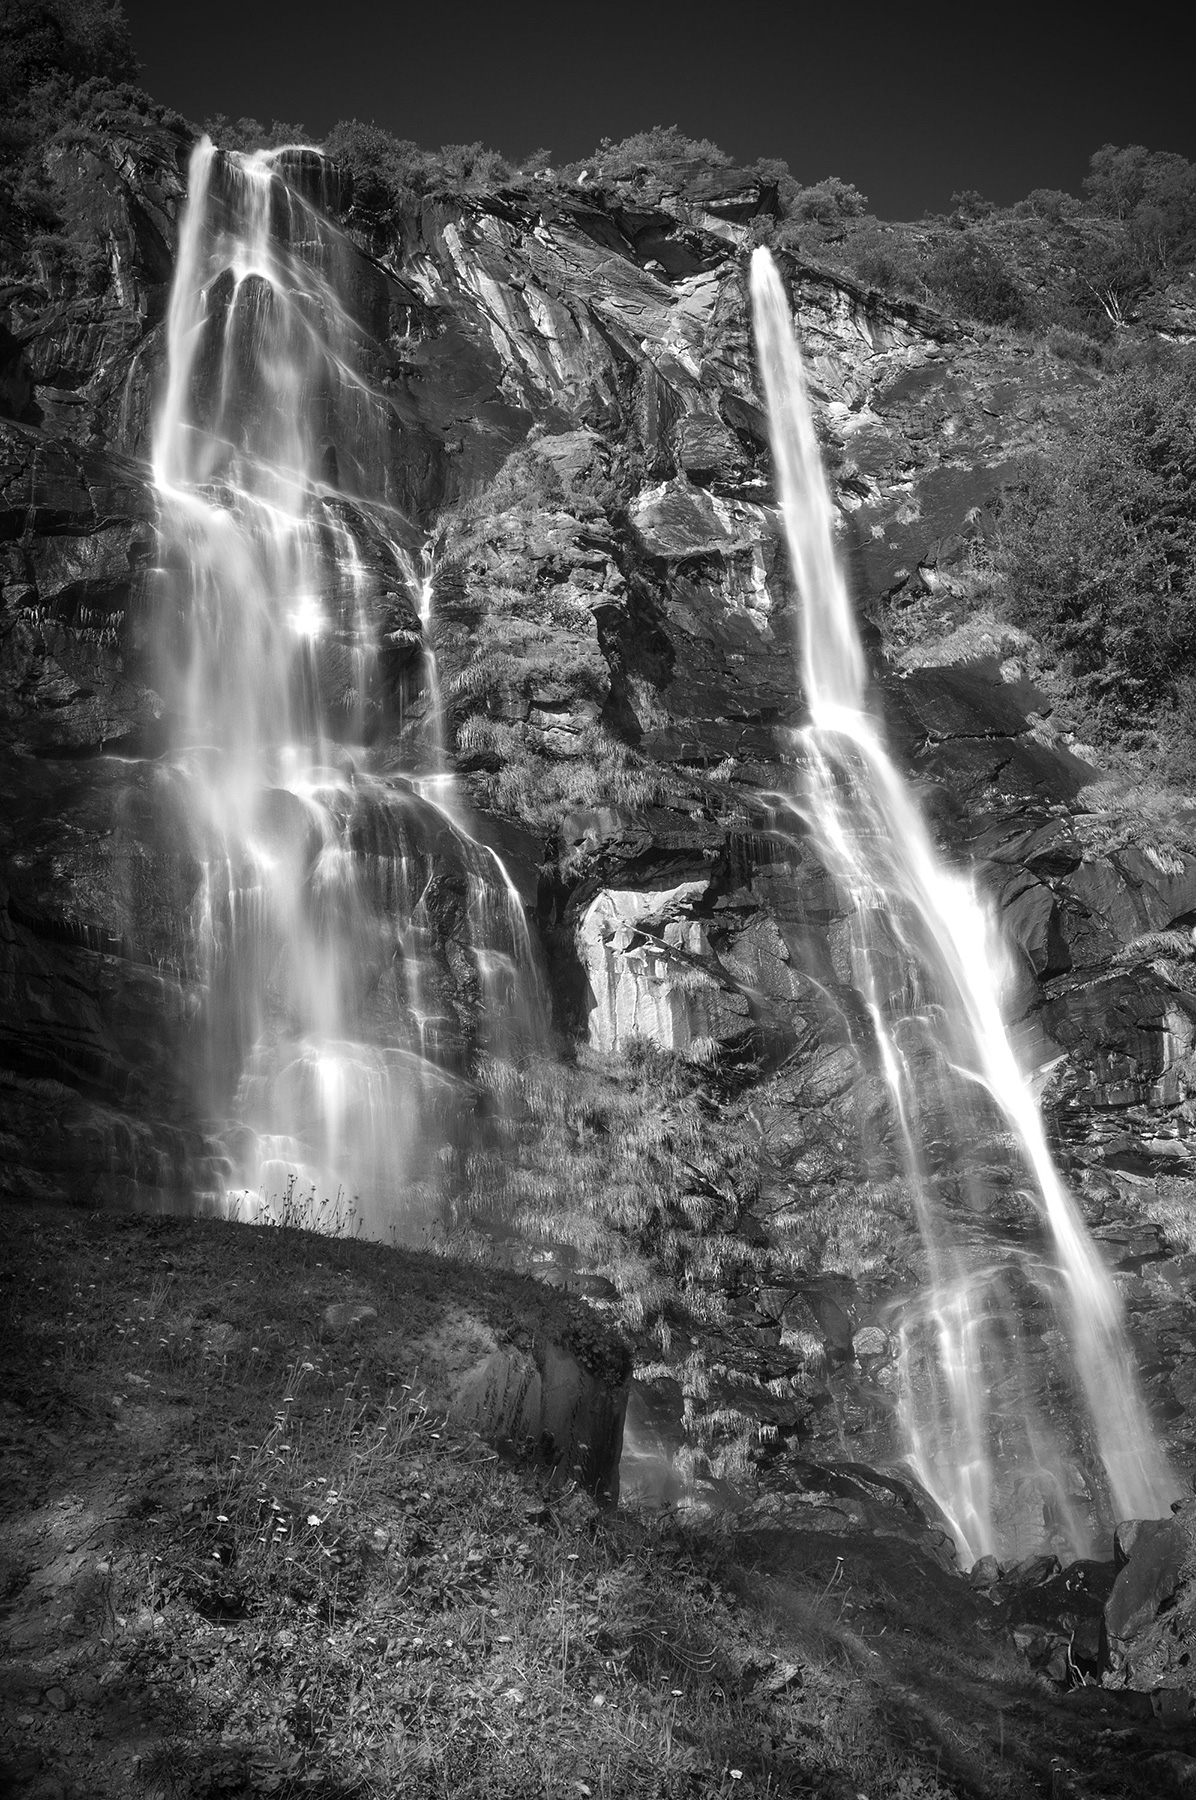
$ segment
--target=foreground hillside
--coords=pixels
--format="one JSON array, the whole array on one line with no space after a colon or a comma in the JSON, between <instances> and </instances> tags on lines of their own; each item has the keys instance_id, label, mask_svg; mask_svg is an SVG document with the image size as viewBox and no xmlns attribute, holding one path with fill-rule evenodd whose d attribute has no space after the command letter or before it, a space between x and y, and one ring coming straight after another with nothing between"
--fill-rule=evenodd
<instances>
[{"instance_id":1,"label":"foreground hillside","mask_svg":"<svg viewBox=\"0 0 1196 1800\"><path fill-rule=\"evenodd\" d=\"M582 1490L508 1447L502 1454L427 1408L445 1354L419 1337L447 1297L477 1307L476 1278L352 1241L216 1223L111 1218L21 1206L8 1214L3 1278L4 1616L0 1626L1 1792L26 1800L200 1800L200 1796L545 1796L818 1796L821 1800L1151 1796L1183 1792L1196 1741L1189 1728L1157 1722L1141 1696L1080 1687L1067 1697L1024 1667L998 1600L945 1569L896 1508L861 1527L858 1493L813 1494L780 1531L730 1517L682 1526L669 1515L598 1509Z\"/></svg>"}]
</instances>

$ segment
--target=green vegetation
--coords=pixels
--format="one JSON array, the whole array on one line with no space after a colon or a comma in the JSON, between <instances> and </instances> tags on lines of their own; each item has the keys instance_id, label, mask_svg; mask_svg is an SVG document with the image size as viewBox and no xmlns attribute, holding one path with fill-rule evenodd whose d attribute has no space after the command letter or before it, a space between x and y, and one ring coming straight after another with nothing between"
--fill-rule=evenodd
<instances>
[{"instance_id":1,"label":"green vegetation","mask_svg":"<svg viewBox=\"0 0 1196 1800\"><path fill-rule=\"evenodd\" d=\"M837 175L802 182L780 158L760 158L743 172L763 184L754 237L784 251L828 263L865 282L988 325L1053 334L1059 355L1092 362L1126 325L1167 328L1171 289L1196 262L1196 168L1180 155L1106 144L1093 155L1083 198L1040 188L1012 207L998 208L973 191L956 194L948 215L891 225L870 214L865 196ZM63 133L107 133L165 127L187 135L195 130L140 92L128 27L120 6L101 0L10 0L0 24L0 239L34 279L92 285L104 279L89 246L73 242L60 189L72 172L54 168ZM346 222L374 242L393 236L427 197L479 195L509 186L563 191L655 186L685 198L735 161L721 146L670 126L656 125L615 142L604 138L589 157L559 163L542 147L514 160L478 142L426 149L375 124L351 119L336 124L323 143L352 176ZM205 127L220 144L239 150L312 139L304 126L218 116Z\"/></svg>"},{"instance_id":2,"label":"green vegetation","mask_svg":"<svg viewBox=\"0 0 1196 1800\"><path fill-rule=\"evenodd\" d=\"M570 756L550 756L529 743L525 733L510 724L474 713L462 720L456 735L459 766L472 770L470 786L476 802L484 809L515 817L531 829L553 836L568 813L602 807L621 807L633 812L651 806L675 806L687 811L704 809L704 797L697 783L640 755L600 724L588 725L578 734ZM493 663L490 670L497 673L501 665Z\"/></svg>"},{"instance_id":3,"label":"green vegetation","mask_svg":"<svg viewBox=\"0 0 1196 1800\"><path fill-rule=\"evenodd\" d=\"M1030 469L1007 499L999 526L996 563L1006 579L1006 606L1014 622L1031 630L1067 664L1095 728L1105 740L1132 730L1180 734L1175 753L1190 758L1196 701L1196 368L1185 358L1111 377L1084 405L1073 433Z\"/></svg>"},{"instance_id":4,"label":"green vegetation","mask_svg":"<svg viewBox=\"0 0 1196 1800\"><path fill-rule=\"evenodd\" d=\"M613 1281L624 1328L666 1346L672 1328L702 1329L727 1320L736 1299L752 1302L759 1288L809 1278L828 1268L861 1277L900 1269L909 1235L906 1198L881 1183L867 1183L845 1165L833 1118L804 1103L799 1080L784 1071L739 1093L744 1072L704 1069L644 1041L614 1057L579 1045L572 1060L533 1057L516 1070L504 1063L481 1073L495 1101L496 1141L472 1157L460 1190L458 1217L464 1227L492 1224L516 1229L522 1242L557 1248Z\"/></svg>"},{"instance_id":5,"label":"green vegetation","mask_svg":"<svg viewBox=\"0 0 1196 1800\"><path fill-rule=\"evenodd\" d=\"M90 228L73 218L72 193L78 184L80 156L107 157L107 141L114 135L156 129L180 130L184 124L177 114L156 105L136 84L137 67L123 10L102 0L8 0L0 20L0 246L11 276L68 291L101 291L107 280L106 259Z\"/></svg>"}]
</instances>

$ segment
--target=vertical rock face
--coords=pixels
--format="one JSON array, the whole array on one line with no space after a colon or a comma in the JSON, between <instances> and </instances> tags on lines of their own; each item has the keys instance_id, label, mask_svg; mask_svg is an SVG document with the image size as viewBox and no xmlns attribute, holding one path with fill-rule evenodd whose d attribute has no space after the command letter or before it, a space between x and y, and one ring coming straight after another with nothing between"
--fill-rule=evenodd
<instances>
[{"instance_id":1,"label":"vertical rock face","mask_svg":"<svg viewBox=\"0 0 1196 1800\"><path fill-rule=\"evenodd\" d=\"M1161 1691L1172 1703L1159 1710L1176 1722L1196 1712L1196 1678L1191 1661L1196 1639L1196 1505L1189 1501L1169 1519L1130 1522L1118 1528L1117 1551L1124 1561L1104 1609L1104 1677L1106 1685Z\"/></svg>"},{"instance_id":2,"label":"vertical rock face","mask_svg":"<svg viewBox=\"0 0 1196 1800\"><path fill-rule=\"evenodd\" d=\"M645 189L427 200L386 245L350 246L343 300L363 338L363 373L383 402L385 428L369 469L331 459L327 482L361 516L380 498L404 544L432 546L432 619L422 627L401 573L379 548L365 574L383 678L370 746L393 772L411 768L426 743L425 631L437 654L450 755L487 834L501 842L553 960L560 1025L604 1051L641 1040L766 1081L757 1113L778 1158L799 1165L795 1119L816 1119L827 1168L762 1193L774 1209L855 1168L846 1143L884 1144L886 1120L835 897L794 810L794 602L778 532L743 289L750 220L769 203L755 178L722 170L698 198ZM172 726L156 649L160 547L145 467L186 145L169 131L148 129L68 151L75 223L106 271L88 287L50 282L11 294L0 346L0 846L0 1110L10 1186L94 1200L138 1190L177 1200L218 1182L194 1107L198 991L187 931L199 877L159 758ZM1165 1214L1196 1123L1196 867L1187 856L1104 841L1076 800L1094 772L1027 723L1037 699L992 665L888 671L873 670L893 743L945 841L974 863L1014 943L1017 1026L1085 1176L1088 1209L1157 1355L1156 1399L1181 1419L1191 1396L1181 1328L1196 1288L1186 1243L1129 1214L1129 1190ZM788 258L783 265L809 358L848 559L860 604L935 591L983 532L1004 475L1071 407L1092 376L1026 345L986 335ZM761 1281L752 1315L769 1427L848 1441L873 1458L893 1451L891 1281L842 1273L842 1291ZM455 871L427 819L414 852L430 895L438 1013L467 1046L478 1002L454 948ZM825 1367L814 1385L772 1337L816 1347ZM401 968L372 966L379 1008L403 988ZM710 1406L743 1400L730 1368Z\"/></svg>"}]
</instances>

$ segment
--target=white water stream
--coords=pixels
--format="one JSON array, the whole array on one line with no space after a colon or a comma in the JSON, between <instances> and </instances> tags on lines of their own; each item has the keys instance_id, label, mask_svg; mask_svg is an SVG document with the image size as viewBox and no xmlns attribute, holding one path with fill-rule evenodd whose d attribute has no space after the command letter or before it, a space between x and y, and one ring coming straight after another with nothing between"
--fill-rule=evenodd
<instances>
[{"instance_id":1,"label":"white water stream","mask_svg":"<svg viewBox=\"0 0 1196 1800\"><path fill-rule=\"evenodd\" d=\"M379 773L370 738L388 703L380 694L380 638L387 585L410 590L426 633L434 594L431 564L418 568L384 491L386 408L362 374L364 339L347 306L354 251L319 210L326 167L312 150L225 154L203 139L194 152L169 313L167 383L155 430L153 467L166 547L161 591L163 676L176 720L172 768L203 875L190 926L205 1012L201 1111L227 1148L229 1171L220 1204L239 1212L411 1237L434 1220L454 1121L471 1110L466 1073L475 1048L503 1053L520 1033L542 1032L544 1000L523 905L500 857L468 832L445 770L434 657L424 656L432 726L418 761L435 772L423 782ZM474 986L473 1021L462 1022L455 998Z\"/></svg>"},{"instance_id":2,"label":"white water stream","mask_svg":"<svg viewBox=\"0 0 1196 1800\"><path fill-rule=\"evenodd\" d=\"M1154 1437L1136 1378L1117 1291L1051 1158L1039 1114L1001 1017L1009 963L992 919L969 878L945 865L868 709L866 665L832 531L834 520L786 293L768 251L756 250L752 266L753 309L783 520L801 612L800 680L810 719L800 739L806 784L797 806L847 911L852 984L863 1000L873 1036L863 1051L888 1088L893 1143L925 1245L930 1282L902 1319L901 1420L909 1463L951 1522L962 1556L1022 1554L1048 1541L1076 1555L1091 1553L1097 1531L1122 1518L1163 1516L1180 1490ZM1011 1172L1034 1232L1022 1244L1001 1246L980 1228L992 1200L993 1168ZM1050 1380L1031 1379L1024 1348L1031 1345Z\"/></svg>"}]
</instances>

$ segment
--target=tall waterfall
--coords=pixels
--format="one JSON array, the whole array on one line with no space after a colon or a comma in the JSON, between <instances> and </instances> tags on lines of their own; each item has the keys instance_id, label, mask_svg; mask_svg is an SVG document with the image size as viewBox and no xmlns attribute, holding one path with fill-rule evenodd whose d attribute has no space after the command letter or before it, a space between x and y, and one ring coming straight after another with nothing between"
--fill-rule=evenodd
<instances>
[{"instance_id":1,"label":"tall waterfall","mask_svg":"<svg viewBox=\"0 0 1196 1800\"><path fill-rule=\"evenodd\" d=\"M382 666L387 611L404 605L411 635L429 627L434 576L412 556L419 536L386 504L386 407L365 377L365 341L348 304L355 253L320 210L330 171L314 150L221 153L206 138L195 149L169 313L167 382L155 430L153 467L166 547L161 586L163 680L175 719L170 771L202 874L190 922L192 963L204 998L199 1110L227 1152L223 1201L240 1213L410 1235L434 1217L457 1118L469 1115L468 1065L477 1048L503 1050L518 1031L540 1030L543 1001L524 909L500 858L468 833L444 772L434 657L423 656L430 725L417 763L436 772L427 782L380 772L387 717L400 702Z\"/></svg>"},{"instance_id":2,"label":"tall waterfall","mask_svg":"<svg viewBox=\"0 0 1196 1800\"><path fill-rule=\"evenodd\" d=\"M1078 1555L1089 1553L1097 1530L1121 1518L1163 1515L1179 1490L1154 1439L1137 1384L1117 1291L1051 1158L1039 1114L1004 1027L1001 1002L1009 971L1004 947L971 881L944 864L868 710L865 662L833 536L833 514L785 291L768 251L756 250L751 268L754 321L786 536L801 607L801 681L810 721L800 735L806 787L797 804L849 916L851 981L864 1002L871 1033L860 1051L887 1086L893 1143L921 1232L930 1280L902 1319L900 1422L910 1465L952 1524L962 1556L1023 1553L1047 1540ZM984 1227L991 1170L1012 1168L1030 1228L1020 1244L1000 1244ZM1030 1384L1023 1348L1030 1338L1050 1379Z\"/></svg>"}]
</instances>

